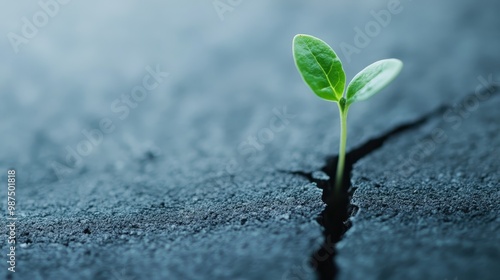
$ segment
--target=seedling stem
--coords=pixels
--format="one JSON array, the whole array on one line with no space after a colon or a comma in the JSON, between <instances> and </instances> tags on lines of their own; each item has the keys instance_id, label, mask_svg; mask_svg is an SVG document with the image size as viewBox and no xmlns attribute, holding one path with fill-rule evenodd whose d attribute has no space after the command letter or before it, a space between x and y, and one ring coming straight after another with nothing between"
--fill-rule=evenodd
<instances>
[{"instance_id":1,"label":"seedling stem","mask_svg":"<svg viewBox=\"0 0 500 280\"><path fill-rule=\"evenodd\" d=\"M342 187L344 169L345 161L346 150L347 134L347 122L348 106L345 106L345 98L342 98L338 104L340 120L340 129L341 127L340 140L338 159L336 175L335 192L338 193L341 191Z\"/></svg>"}]
</instances>

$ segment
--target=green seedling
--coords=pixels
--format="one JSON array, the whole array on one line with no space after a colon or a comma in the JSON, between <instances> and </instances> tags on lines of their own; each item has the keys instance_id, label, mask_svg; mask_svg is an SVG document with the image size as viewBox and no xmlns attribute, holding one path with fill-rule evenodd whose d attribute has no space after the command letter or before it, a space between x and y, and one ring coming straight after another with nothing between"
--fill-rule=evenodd
<instances>
[{"instance_id":1,"label":"green seedling","mask_svg":"<svg viewBox=\"0 0 500 280\"><path fill-rule=\"evenodd\" d=\"M293 40L293 54L296 66L303 79L316 95L325 100L337 103L340 115L340 141L335 186L335 190L337 193L341 190L344 170L347 135L347 117L349 106L356 102L367 99L378 92L391 82L401 71L403 64L399 59L386 59L378 61L370 65L355 75L345 90L346 79L342 64L339 58L330 46L323 41L310 35L297 34Z\"/></svg>"}]
</instances>

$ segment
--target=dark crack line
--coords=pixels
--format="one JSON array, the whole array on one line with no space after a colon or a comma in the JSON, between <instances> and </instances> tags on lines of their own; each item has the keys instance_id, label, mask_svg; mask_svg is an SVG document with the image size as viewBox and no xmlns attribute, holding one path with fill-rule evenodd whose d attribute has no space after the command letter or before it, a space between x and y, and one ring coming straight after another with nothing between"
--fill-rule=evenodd
<instances>
[{"instance_id":1,"label":"dark crack line","mask_svg":"<svg viewBox=\"0 0 500 280\"><path fill-rule=\"evenodd\" d=\"M323 228L324 241L322 245L310 258L310 264L316 271L320 280L330 280L335 279L338 274L339 269L335 262L336 251L335 246L351 226L350 218L356 214L358 209L356 205L351 204L351 200L356 188L351 185L351 174L354 164L359 160L382 147L387 140L409 130L417 128L425 124L432 119L443 114L448 110L453 109L466 102L473 94L467 96L455 106L447 105L442 105L424 116L413 121L400 125L384 134L376 138L370 139L365 143L347 153L344 173L343 188L340 196L335 197L333 194L338 156L332 156L327 158L326 165L320 170L328 175L329 179L325 180L317 179L310 173L300 171L286 172L304 177L315 184L323 190L322 199L326 206L322 213L317 217L317 221ZM492 85L484 90L483 93L498 94L498 86Z\"/></svg>"}]
</instances>

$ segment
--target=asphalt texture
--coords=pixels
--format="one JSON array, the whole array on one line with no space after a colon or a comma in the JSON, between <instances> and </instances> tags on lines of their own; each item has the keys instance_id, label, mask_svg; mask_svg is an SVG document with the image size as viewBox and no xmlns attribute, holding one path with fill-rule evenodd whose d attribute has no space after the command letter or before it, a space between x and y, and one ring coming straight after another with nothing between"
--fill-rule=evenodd
<instances>
[{"instance_id":1,"label":"asphalt texture","mask_svg":"<svg viewBox=\"0 0 500 280\"><path fill-rule=\"evenodd\" d=\"M17 224L16 273L10 273L3 258L0 277L7 279L333 279L498 279L500 258L500 178L499 169L500 94L494 85L500 83L499 4L495 1L401 1L397 13L388 13L393 1L335 2L282 1L243 1L220 18L211 1L194 8L192 3L174 4L124 2L120 5L106 5L97 1L71 2L15 55L7 39L1 42L0 88L1 180L7 182L6 169L17 169ZM297 32L315 35L330 43L342 59L348 80L369 63L394 56L406 64L400 76L379 95L351 107L348 122L348 197L339 204L330 194L338 146L338 115L336 105L317 99L298 76L291 55L291 40ZM159 86L125 115L114 112L111 104L143 81L147 66L170 74L158 77ZM40 10L27 4L10 4L0 12L2 34L21 30L21 18ZM106 117L116 126L91 148L87 156L75 156L74 152L86 138L84 131L94 131ZM390 14L362 45L357 31L372 28L377 16ZM0 243L6 261L7 231ZM354 53L344 52L346 43L357 48ZM1 208L6 209L6 199L2 199Z\"/></svg>"},{"instance_id":2,"label":"asphalt texture","mask_svg":"<svg viewBox=\"0 0 500 280\"><path fill-rule=\"evenodd\" d=\"M352 226L338 245L339 251L338 263L341 271L339 279L497 279L500 272L498 261L500 257L500 171L499 152L500 138L498 132L500 128L499 116L500 96L493 89L494 95L484 91L481 99L474 95L460 103L474 105L460 115L453 113L456 118L447 118L458 106L449 108L421 127L389 139L382 148L361 159L353 168L352 185L356 188L351 203L360 208L352 220Z\"/></svg>"}]
</instances>

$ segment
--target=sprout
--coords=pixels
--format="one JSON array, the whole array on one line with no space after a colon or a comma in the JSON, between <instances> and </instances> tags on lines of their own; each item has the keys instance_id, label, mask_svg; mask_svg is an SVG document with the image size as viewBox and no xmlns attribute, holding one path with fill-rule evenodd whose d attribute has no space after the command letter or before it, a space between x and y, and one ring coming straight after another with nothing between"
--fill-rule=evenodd
<instances>
[{"instance_id":1,"label":"sprout","mask_svg":"<svg viewBox=\"0 0 500 280\"><path fill-rule=\"evenodd\" d=\"M347 91L345 91L346 78L341 61L331 47L323 41L310 35L299 34L294 37L293 42L293 56L298 70L305 82L312 90L316 95L325 100L337 103L340 115L340 141L335 186L335 190L337 193L341 190L344 170L347 135L347 116L350 105L358 101L365 100L378 92L391 82L401 71L403 64L399 59L386 59L378 61L370 65L358 73L347 86Z\"/></svg>"}]
</instances>

